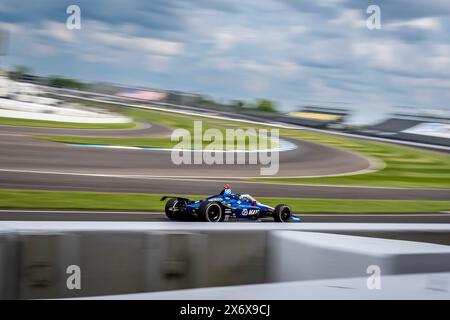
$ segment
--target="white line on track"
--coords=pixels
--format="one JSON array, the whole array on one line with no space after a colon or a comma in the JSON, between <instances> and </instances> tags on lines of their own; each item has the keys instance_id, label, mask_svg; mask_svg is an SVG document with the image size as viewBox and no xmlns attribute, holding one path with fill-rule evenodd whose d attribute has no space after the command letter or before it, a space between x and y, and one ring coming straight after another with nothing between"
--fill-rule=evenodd
<instances>
[{"instance_id":1,"label":"white line on track","mask_svg":"<svg viewBox=\"0 0 450 320\"><path fill-rule=\"evenodd\" d=\"M230 177L216 177L212 178L210 177L188 176L152 176L124 175L102 174L67 172L44 171L34 170L10 169L0 169L0 172L30 173L33 174L48 174L59 175L80 176L103 177L110 178L131 179L154 180L187 181L223 182L224 180L241 184L262 184L271 185L290 186L294 187L298 186L307 187L322 187L345 188L383 189L388 190L412 190L410 191L418 190L441 191L445 191L450 190L442 188L430 189L411 188L401 187L387 187L350 185L311 184L284 183L274 182L264 182L240 180L235 180L238 178ZM296 177L288 177L292 179Z\"/></svg>"},{"instance_id":2,"label":"white line on track","mask_svg":"<svg viewBox=\"0 0 450 320\"><path fill-rule=\"evenodd\" d=\"M111 149L137 150L146 151L154 151L177 152L195 152L208 153L212 152L217 153L259 153L278 152L291 151L297 149L297 145L288 141L279 138L279 147L268 149L244 150L222 150L200 149L186 149L174 148L152 147L146 147L124 146L109 145L89 144L75 144L71 143L66 145L77 147L102 148Z\"/></svg>"}]
</instances>

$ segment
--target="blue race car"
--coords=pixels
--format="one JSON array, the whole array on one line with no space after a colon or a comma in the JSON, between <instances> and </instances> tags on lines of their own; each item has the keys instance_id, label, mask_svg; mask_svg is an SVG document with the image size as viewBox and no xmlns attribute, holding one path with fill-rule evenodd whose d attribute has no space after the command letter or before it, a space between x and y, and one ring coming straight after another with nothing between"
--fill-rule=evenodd
<instances>
[{"instance_id":1,"label":"blue race car","mask_svg":"<svg viewBox=\"0 0 450 320\"><path fill-rule=\"evenodd\" d=\"M300 219L292 214L290 209L287 205L279 204L274 208L260 203L251 196L247 194L233 194L229 185L225 184L221 193L198 201L180 197L170 198L165 205L165 212L168 218L172 220L182 221L191 220L197 220L209 222L219 222L229 220L230 218L256 220L260 218L271 217L277 222L299 221ZM170 197L164 196L161 201L165 200Z\"/></svg>"}]
</instances>

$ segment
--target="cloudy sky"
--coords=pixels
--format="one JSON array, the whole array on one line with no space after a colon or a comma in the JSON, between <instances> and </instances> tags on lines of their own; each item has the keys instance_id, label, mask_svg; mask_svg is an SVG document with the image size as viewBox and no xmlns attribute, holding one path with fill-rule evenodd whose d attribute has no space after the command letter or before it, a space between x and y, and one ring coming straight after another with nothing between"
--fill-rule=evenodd
<instances>
[{"instance_id":1,"label":"cloudy sky","mask_svg":"<svg viewBox=\"0 0 450 320\"><path fill-rule=\"evenodd\" d=\"M399 111L393 106L406 106L417 109L432 108L450 109L450 1L446 0L297 0L101 0L89 1L41 0L37 1L1 0L0 5L0 27L9 31L8 56L2 58L0 62L10 67L19 64L27 65L36 73L46 75L62 75L90 81L104 81L202 93L224 100L238 98L242 99L267 98L277 101L283 110L289 110L303 104L310 104L352 108L357 116L354 121L368 122L381 117L388 112ZM381 30L369 30L366 25L366 9L371 3L381 7ZM81 7L81 30L68 30L66 9L71 3Z\"/></svg>"}]
</instances>

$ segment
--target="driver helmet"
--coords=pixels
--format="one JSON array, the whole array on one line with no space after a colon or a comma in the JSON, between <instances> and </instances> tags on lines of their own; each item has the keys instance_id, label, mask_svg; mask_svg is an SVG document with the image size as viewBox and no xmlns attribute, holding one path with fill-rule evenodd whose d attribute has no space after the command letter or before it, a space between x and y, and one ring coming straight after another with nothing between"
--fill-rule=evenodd
<instances>
[{"instance_id":1,"label":"driver helmet","mask_svg":"<svg viewBox=\"0 0 450 320\"><path fill-rule=\"evenodd\" d=\"M227 194L228 195L232 193L231 190L231 188L229 184L224 184L224 194Z\"/></svg>"}]
</instances>

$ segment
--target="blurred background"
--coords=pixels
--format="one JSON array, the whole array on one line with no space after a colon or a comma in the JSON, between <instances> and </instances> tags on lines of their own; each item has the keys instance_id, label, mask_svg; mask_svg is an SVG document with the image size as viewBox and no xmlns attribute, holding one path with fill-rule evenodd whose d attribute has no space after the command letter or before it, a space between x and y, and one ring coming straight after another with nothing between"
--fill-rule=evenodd
<instances>
[{"instance_id":1,"label":"blurred background","mask_svg":"<svg viewBox=\"0 0 450 320\"><path fill-rule=\"evenodd\" d=\"M233 285L228 291L191 291L192 297L253 298L307 298L312 290L317 298L449 298L450 270L450 2L446 0L411 1L401 0L324 0L320 1L270 0L228 0L32 1L2 0L0 4L0 298L46 298L118 294ZM175 165L170 156L174 143L169 137L176 128L193 130L194 120L203 120L203 129L216 128L222 133L231 128L279 129L281 140L270 150L279 154L279 172L272 176L260 176L260 165ZM207 224L170 221L160 197L168 195L201 199L220 192L224 183L231 183L233 192L251 195L269 206L285 203L302 221L281 227L270 217L246 223ZM383 291L370 291L366 285L369 265L380 266L388 284ZM66 266L75 264L82 270L84 291L71 291L66 287ZM157 293L155 298L185 297L184 293ZM239 285L272 282L263 290ZM301 281L286 289L278 283L285 281ZM374 18L380 28L369 27Z\"/></svg>"},{"instance_id":2,"label":"blurred background","mask_svg":"<svg viewBox=\"0 0 450 320\"><path fill-rule=\"evenodd\" d=\"M80 83L64 83L76 88L80 85L93 86L114 84L123 86L142 87L181 93L190 97L221 105L235 105L251 107L257 99L267 99L273 101L278 111L284 113L306 106L342 108L352 112L347 121L353 124L372 124L402 110L410 114L448 117L449 107L450 41L448 37L450 7L446 1L435 0L425 3L416 2L413 6L403 0L377 2L381 10L381 29L369 30L366 25L368 1L246 1L188 1L184 0L164 1L95 1L40 1L25 7L16 1L4 0L0 8L0 28L10 41L2 46L3 55L1 64L4 69L17 75L26 74L28 81L49 83L48 77L57 76L73 79ZM68 5L77 4L81 10L81 29L70 30L66 26Z\"/></svg>"}]
</instances>

